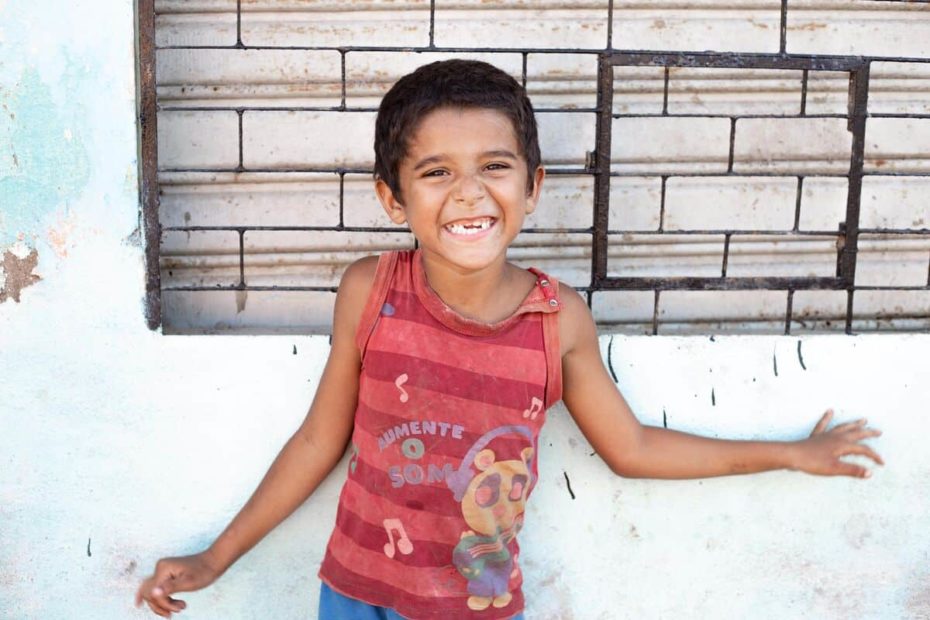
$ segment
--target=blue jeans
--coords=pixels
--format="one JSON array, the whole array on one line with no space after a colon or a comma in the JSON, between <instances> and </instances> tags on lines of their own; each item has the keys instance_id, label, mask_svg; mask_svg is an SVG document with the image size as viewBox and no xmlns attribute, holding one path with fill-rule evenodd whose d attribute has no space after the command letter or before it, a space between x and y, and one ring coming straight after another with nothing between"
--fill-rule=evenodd
<instances>
[{"instance_id":1,"label":"blue jeans","mask_svg":"<svg viewBox=\"0 0 930 620\"><path fill-rule=\"evenodd\" d=\"M392 609L371 605L358 600L347 597L333 590L326 584L322 582L319 600L319 620L403 620L403 618ZM513 618L513 620L525 620L522 613Z\"/></svg>"}]
</instances>

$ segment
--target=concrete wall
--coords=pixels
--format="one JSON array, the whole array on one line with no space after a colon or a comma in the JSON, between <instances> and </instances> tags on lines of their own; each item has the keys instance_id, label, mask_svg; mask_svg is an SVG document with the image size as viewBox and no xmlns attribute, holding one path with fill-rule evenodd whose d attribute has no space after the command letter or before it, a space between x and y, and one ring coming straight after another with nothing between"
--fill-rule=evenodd
<instances>
[{"instance_id":1,"label":"concrete wall","mask_svg":"<svg viewBox=\"0 0 930 620\"><path fill-rule=\"evenodd\" d=\"M326 337L167 337L144 328L143 273L138 216L132 1L86 3L5 1L0 1L0 249L3 260L0 343L0 616L21 619L144 617L132 609L132 592L160 555L194 552L209 543L248 496L278 449L299 422L313 393L327 349ZM551 412L541 447L541 481L527 519L523 553L531 618L930 618L928 531L930 457L921 442L930 431L928 336L665 338L605 336L601 344L630 402L645 421L722 437L800 438L827 405L845 419L867 415L886 435L873 443L889 462L868 481L823 479L785 472L693 482L630 481L611 477L559 406ZM315 496L210 590L189 596L188 618L314 618L318 583L315 574L333 519L342 466Z\"/></svg>"}]
</instances>

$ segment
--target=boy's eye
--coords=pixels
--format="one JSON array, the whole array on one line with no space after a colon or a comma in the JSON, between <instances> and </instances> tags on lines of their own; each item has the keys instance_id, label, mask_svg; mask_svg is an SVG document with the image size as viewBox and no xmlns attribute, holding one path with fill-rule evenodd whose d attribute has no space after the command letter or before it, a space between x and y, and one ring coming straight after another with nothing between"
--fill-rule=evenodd
<instances>
[{"instance_id":1,"label":"boy's eye","mask_svg":"<svg viewBox=\"0 0 930 620\"><path fill-rule=\"evenodd\" d=\"M508 168L510 167L506 164L500 163L491 163L486 166L486 169L491 170L503 170Z\"/></svg>"},{"instance_id":2,"label":"boy's eye","mask_svg":"<svg viewBox=\"0 0 930 620\"><path fill-rule=\"evenodd\" d=\"M422 176L426 177L433 177L445 175L446 171L442 169L437 169L435 170L431 170L427 172Z\"/></svg>"}]
</instances>

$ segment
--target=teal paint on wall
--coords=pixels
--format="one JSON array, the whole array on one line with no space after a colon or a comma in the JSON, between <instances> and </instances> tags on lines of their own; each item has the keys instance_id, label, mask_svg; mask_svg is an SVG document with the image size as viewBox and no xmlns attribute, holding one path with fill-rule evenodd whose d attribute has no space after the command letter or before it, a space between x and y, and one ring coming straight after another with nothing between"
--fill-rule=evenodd
<instances>
[{"instance_id":1,"label":"teal paint on wall","mask_svg":"<svg viewBox=\"0 0 930 620\"><path fill-rule=\"evenodd\" d=\"M64 115L54 100L49 86L42 81L36 70L30 68L23 71L18 81L11 87L0 85L0 186L0 248L12 244L21 234L27 244L32 245L33 236L44 231L46 217L79 197L90 176L89 158L79 131L69 127Z\"/></svg>"}]
</instances>

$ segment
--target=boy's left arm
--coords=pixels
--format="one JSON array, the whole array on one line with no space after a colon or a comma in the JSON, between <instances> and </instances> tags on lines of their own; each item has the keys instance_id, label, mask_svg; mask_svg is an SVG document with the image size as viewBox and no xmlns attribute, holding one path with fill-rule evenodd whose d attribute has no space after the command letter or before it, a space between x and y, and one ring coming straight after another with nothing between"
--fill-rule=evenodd
<instances>
[{"instance_id":1,"label":"boy's left arm","mask_svg":"<svg viewBox=\"0 0 930 620\"><path fill-rule=\"evenodd\" d=\"M600 456L615 473L626 477L680 479L758 472L777 469L793 469L821 475L843 475L865 478L871 474L865 467L841 460L846 455L863 455L882 465L882 459L862 440L880 435L880 431L866 427L864 419L827 428L833 413L829 409L816 425L809 438L801 441L739 441L712 439L666 429L640 425L605 369L600 353L593 319L585 303L578 294L565 287L560 320L560 336L562 344L563 400L582 432Z\"/></svg>"}]
</instances>

